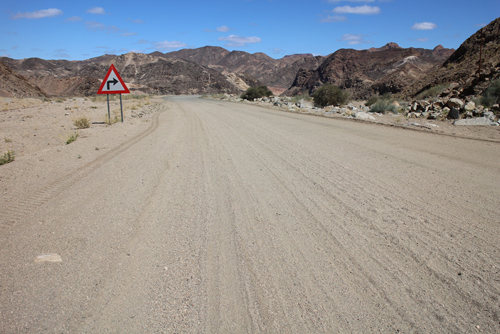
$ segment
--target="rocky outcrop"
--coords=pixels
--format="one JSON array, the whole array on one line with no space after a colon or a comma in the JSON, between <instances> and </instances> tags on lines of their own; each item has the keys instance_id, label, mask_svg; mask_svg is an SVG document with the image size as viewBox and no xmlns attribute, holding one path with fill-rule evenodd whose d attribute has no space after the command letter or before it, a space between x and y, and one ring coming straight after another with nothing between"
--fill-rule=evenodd
<instances>
[{"instance_id":1,"label":"rocky outcrop","mask_svg":"<svg viewBox=\"0 0 500 334\"><path fill-rule=\"evenodd\" d=\"M436 53L431 50L421 50L412 48L406 49L400 48L396 43L390 43L382 48L358 51L351 49L342 49L327 57L317 70L300 70L289 90L283 93L287 95L311 94L320 86L327 84L333 84L343 89L348 90L354 99L365 99L373 95L381 95L385 93L399 93L410 83L420 78L432 67L443 60L439 47Z\"/></svg>"},{"instance_id":2,"label":"rocky outcrop","mask_svg":"<svg viewBox=\"0 0 500 334\"><path fill-rule=\"evenodd\" d=\"M15 72L5 64L0 61L0 96L7 97L47 97L47 94L34 84L29 82L26 78L19 74Z\"/></svg>"},{"instance_id":3,"label":"rocky outcrop","mask_svg":"<svg viewBox=\"0 0 500 334\"><path fill-rule=\"evenodd\" d=\"M495 79L500 78L500 17L479 30L465 41L445 62L434 68L424 77L420 80L409 86L403 91L404 96L414 96L430 88L441 84L456 83L453 90L462 97L475 95L479 95L488 87L490 82ZM435 52L442 52L440 49Z\"/></svg>"},{"instance_id":4,"label":"rocky outcrop","mask_svg":"<svg viewBox=\"0 0 500 334\"><path fill-rule=\"evenodd\" d=\"M390 43L381 48L360 51L349 49L342 49L332 54L324 60L317 70L299 70L290 88L284 94L288 95L311 94L319 87L325 84L333 84L343 89L348 90L354 99L365 99L373 95L381 95L385 93L399 93L411 83L424 76L427 71L441 61L449 50L445 52L439 47L433 50L418 49L410 48L405 50L395 43Z\"/></svg>"}]
</instances>

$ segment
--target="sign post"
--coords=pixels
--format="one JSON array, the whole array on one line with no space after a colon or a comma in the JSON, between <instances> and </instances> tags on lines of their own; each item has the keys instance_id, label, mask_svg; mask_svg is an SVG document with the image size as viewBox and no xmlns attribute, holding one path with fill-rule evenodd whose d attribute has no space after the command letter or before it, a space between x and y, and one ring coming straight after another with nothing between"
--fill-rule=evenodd
<instances>
[{"instance_id":1,"label":"sign post","mask_svg":"<svg viewBox=\"0 0 500 334\"><path fill-rule=\"evenodd\" d=\"M131 93L120 76L117 71L112 63L103 81L102 82L97 94L107 94L108 116L108 122L111 123L110 116L109 98L109 94L120 94L121 123L123 120L123 113L122 100L121 93L127 93L125 94Z\"/></svg>"}]
</instances>

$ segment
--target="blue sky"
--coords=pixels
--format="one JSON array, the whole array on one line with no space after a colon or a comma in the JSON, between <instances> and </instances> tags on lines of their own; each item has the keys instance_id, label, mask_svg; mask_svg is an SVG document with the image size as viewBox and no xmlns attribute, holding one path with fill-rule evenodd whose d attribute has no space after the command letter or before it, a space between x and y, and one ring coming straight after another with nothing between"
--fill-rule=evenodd
<instances>
[{"instance_id":1,"label":"blue sky","mask_svg":"<svg viewBox=\"0 0 500 334\"><path fill-rule=\"evenodd\" d=\"M18 59L34 57L54 59L82 60L106 54L123 54L129 52L150 53L156 51L167 52L187 48L196 48L208 45L224 47L229 50L242 50L250 53L263 52L274 58L297 53L312 53L316 55L327 55L341 48L365 49L382 46L389 42L396 42L402 47L415 47L432 48L440 44L447 48L456 48L479 28L500 16L500 0L431 0L305 0L279 0L185 1L181 0L159 1L148 0L138 1L124 0L120 1L100 0L93 1L3 0L0 22L0 55Z\"/></svg>"}]
</instances>

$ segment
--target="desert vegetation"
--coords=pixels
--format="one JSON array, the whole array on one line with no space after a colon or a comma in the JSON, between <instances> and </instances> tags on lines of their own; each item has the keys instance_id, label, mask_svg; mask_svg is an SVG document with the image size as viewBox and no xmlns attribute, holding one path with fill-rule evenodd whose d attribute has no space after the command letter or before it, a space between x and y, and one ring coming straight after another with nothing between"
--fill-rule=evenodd
<instances>
[{"instance_id":1,"label":"desert vegetation","mask_svg":"<svg viewBox=\"0 0 500 334\"><path fill-rule=\"evenodd\" d=\"M338 87L333 85L328 84L321 87L313 93L312 97L314 98L314 103L320 107L324 107L330 105L338 106L346 103L350 99L349 93L343 90Z\"/></svg>"},{"instance_id":2,"label":"desert vegetation","mask_svg":"<svg viewBox=\"0 0 500 334\"><path fill-rule=\"evenodd\" d=\"M481 98L481 104L486 107L490 107L500 102L500 79L499 79L492 81L492 82L488 88L486 89Z\"/></svg>"},{"instance_id":3,"label":"desert vegetation","mask_svg":"<svg viewBox=\"0 0 500 334\"><path fill-rule=\"evenodd\" d=\"M90 120L89 118L85 116L81 116L76 118L73 123L77 129L85 129L90 127Z\"/></svg>"},{"instance_id":4,"label":"desert vegetation","mask_svg":"<svg viewBox=\"0 0 500 334\"><path fill-rule=\"evenodd\" d=\"M70 135L66 141L66 143L67 145L73 142L77 139L79 135L78 132L75 132L71 134Z\"/></svg>"},{"instance_id":5,"label":"desert vegetation","mask_svg":"<svg viewBox=\"0 0 500 334\"><path fill-rule=\"evenodd\" d=\"M14 151L9 150L1 156L0 157L0 165L3 165L11 162L15 160L15 155Z\"/></svg>"},{"instance_id":6,"label":"desert vegetation","mask_svg":"<svg viewBox=\"0 0 500 334\"><path fill-rule=\"evenodd\" d=\"M258 98L267 97L271 96L274 94L266 87L268 86L260 86L256 87L251 87L246 90L246 92L241 95L241 98L246 100L253 101Z\"/></svg>"}]
</instances>

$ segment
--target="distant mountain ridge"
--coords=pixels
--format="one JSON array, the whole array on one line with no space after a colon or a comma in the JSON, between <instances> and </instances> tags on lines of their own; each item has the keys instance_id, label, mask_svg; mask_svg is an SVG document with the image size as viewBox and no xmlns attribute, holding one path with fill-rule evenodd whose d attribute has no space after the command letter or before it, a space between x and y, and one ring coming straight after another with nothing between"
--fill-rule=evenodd
<instances>
[{"instance_id":1,"label":"distant mountain ridge","mask_svg":"<svg viewBox=\"0 0 500 334\"><path fill-rule=\"evenodd\" d=\"M401 48L397 43L388 43L382 47L365 50L341 49L327 56L315 56L309 53L287 55L279 59L275 59L263 53L252 54L242 51L229 51L221 47L207 46L164 53L157 51L149 54L129 53L120 56L105 55L81 61L49 60L34 58L18 60L7 58L0 58L5 64L50 95L94 95L110 64L114 64L131 91L158 94L201 94L224 93L237 94L249 87L264 84L271 88L289 95L311 93L321 85L331 83L350 91L354 98L366 98L374 94L382 94L386 92L399 93L425 76L430 69L443 63L455 50L446 49L439 45L433 49L413 48Z\"/></svg>"}]
</instances>

